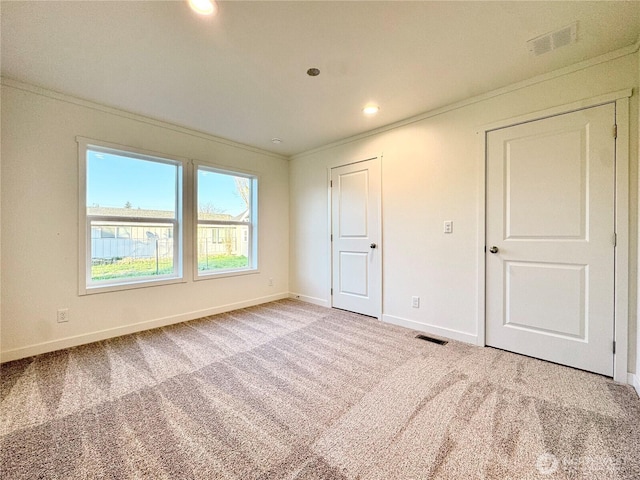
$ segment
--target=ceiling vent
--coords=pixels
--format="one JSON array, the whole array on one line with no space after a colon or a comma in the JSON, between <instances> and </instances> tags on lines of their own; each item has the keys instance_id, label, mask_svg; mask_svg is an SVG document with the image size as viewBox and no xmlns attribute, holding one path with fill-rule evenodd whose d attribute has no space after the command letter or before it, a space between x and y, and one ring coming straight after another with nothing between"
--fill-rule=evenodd
<instances>
[{"instance_id":1,"label":"ceiling vent","mask_svg":"<svg viewBox=\"0 0 640 480\"><path fill-rule=\"evenodd\" d=\"M543 35L530 40L527 43L530 53L535 56L541 55L561 47L575 43L577 40L577 21L560 29Z\"/></svg>"}]
</instances>

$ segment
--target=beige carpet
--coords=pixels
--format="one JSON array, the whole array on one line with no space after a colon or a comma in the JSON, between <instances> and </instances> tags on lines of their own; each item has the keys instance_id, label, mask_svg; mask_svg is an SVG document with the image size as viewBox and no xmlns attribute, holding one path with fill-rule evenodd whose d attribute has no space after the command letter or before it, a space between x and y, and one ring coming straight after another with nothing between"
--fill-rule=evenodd
<instances>
[{"instance_id":1,"label":"beige carpet","mask_svg":"<svg viewBox=\"0 0 640 480\"><path fill-rule=\"evenodd\" d=\"M415 339L415 332L345 312L287 300L4 364L1 373L1 478L6 479L370 479L519 479L640 479L640 402L634 390L603 377L488 348L480 348L455 342L442 346Z\"/></svg>"}]
</instances>

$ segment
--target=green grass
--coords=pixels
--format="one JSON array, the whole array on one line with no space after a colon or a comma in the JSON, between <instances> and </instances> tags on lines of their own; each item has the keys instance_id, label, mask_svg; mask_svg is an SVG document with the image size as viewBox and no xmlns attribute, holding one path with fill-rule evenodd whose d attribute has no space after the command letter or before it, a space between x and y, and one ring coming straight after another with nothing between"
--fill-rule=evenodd
<instances>
[{"instance_id":1,"label":"green grass","mask_svg":"<svg viewBox=\"0 0 640 480\"><path fill-rule=\"evenodd\" d=\"M112 263L92 265L91 270L91 276L92 280L97 281L112 279L128 278L146 276L171 274L173 270L173 262L171 258L161 258L156 268L156 259L138 259L124 258L126 259L116 260Z\"/></svg>"},{"instance_id":2,"label":"green grass","mask_svg":"<svg viewBox=\"0 0 640 480\"><path fill-rule=\"evenodd\" d=\"M248 267L248 258L245 256L223 255L210 255L208 256L199 256L198 261L198 270L203 271L222 269L227 269Z\"/></svg>"},{"instance_id":3,"label":"green grass","mask_svg":"<svg viewBox=\"0 0 640 480\"><path fill-rule=\"evenodd\" d=\"M125 259L116 260L111 263L92 265L91 270L91 279L94 281L162 275L171 274L173 271L173 262L171 258L160 258L157 267L155 258L149 259L141 259L123 258ZM248 259L244 256L223 255L218 255L200 256L198 259L198 269L201 271L206 271L222 269L243 268L248 266Z\"/></svg>"}]
</instances>

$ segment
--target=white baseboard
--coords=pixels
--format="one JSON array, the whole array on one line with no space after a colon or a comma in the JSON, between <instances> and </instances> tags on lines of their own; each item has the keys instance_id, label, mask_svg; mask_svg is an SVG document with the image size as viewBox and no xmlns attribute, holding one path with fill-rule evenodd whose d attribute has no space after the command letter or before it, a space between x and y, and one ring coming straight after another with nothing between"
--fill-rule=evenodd
<instances>
[{"instance_id":1,"label":"white baseboard","mask_svg":"<svg viewBox=\"0 0 640 480\"><path fill-rule=\"evenodd\" d=\"M295 299L309 303L325 307L330 308L331 306L327 300L295 293L290 293L289 298Z\"/></svg>"},{"instance_id":2,"label":"white baseboard","mask_svg":"<svg viewBox=\"0 0 640 480\"><path fill-rule=\"evenodd\" d=\"M282 293L220 306L136 323L132 324L50 341L4 351L0 354L0 362L6 362L44 353L77 346L133 333L183 322L230 311L288 298L289 293Z\"/></svg>"},{"instance_id":3,"label":"white baseboard","mask_svg":"<svg viewBox=\"0 0 640 480\"><path fill-rule=\"evenodd\" d=\"M634 387L639 396L640 396L640 374L638 373L634 374L632 373L628 373L628 383Z\"/></svg>"},{"instance_id":4,"label":"white baseboard","mask_svg":"<svg viewBox=\"0 0 640 480\"><path fill-rule=\"evenodd\" d=\"M382 319L384 322L405 327L446 338L476 345L478 340L476 335L466 333L455 330L423 323L417 322L413 320L406 319L389 315L383 314Z\"/></svg>"}]
</instances>

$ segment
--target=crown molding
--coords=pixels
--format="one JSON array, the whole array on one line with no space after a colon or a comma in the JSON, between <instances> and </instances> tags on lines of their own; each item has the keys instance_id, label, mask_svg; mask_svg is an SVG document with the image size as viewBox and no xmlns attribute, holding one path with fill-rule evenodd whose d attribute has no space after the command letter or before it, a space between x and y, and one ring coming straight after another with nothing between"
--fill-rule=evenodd
<instances>
[{"instance_id":1,"label":"crown molding","mask_svg":"<svg viewBox=\"0 0 640 480\"><path fill-rule=\"evenodd\" d=\"M474 96L464 100L440 107L412 117L396 122L359 134L352 136L290 156L291 160L302 158L326 150L353 142L415 123L465 107L507 94L541 83L576 72L626 56L634 54L640 50L640 37L637 42L626 47L559 69L543 74L482 94Z\"/></svg>"},{"instance_id":2,"label":"crown molding","mask_svg":"<svg viewBox=\"0 0 640 480\"><path fill-rule=\"evenodd\" d=\"M0 85L43 96L60 101L76 105L147 124L184 134L189 135L227 146L279 159L287 160L289 157L255 147L212 135L208 133L139 114L132 113L125 110L98 103L55 91L42 87L3 76L0 79Z\"/></svg>"}]
</instances>

